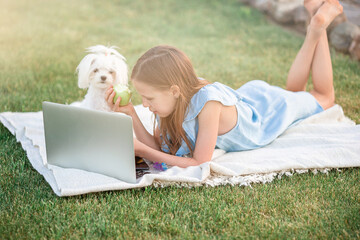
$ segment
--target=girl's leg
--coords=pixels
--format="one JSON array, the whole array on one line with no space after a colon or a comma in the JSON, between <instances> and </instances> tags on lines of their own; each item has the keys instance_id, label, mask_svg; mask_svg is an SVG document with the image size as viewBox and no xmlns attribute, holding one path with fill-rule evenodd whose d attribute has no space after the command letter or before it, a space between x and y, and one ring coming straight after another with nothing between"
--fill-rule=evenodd
<instances>
[{"instance_id":1,"label":"girl's leg","mask_svg":"<svg viewBox=\"0 0 360 240\"><path fill-rule=\"evenodd\" d=\"M314 56L317 44L319 40L317 35L314 39L313 35L309 30L309 26L308 29L307 34L303 44L296 57L289 71L287 80L287 84L286 89L292 91L305 91L311 68L312 68L312 63ZM304 6L307 10L311 18L312 18L320 7L326 0L304 0Z\"/></svg>"},{"instance_id":2,"label":"girl's leg","mask_svg":"<svg viewBox=\"0 0 360 240\"><path fill-rule=\"evenodd\" d=\"M337 0L305 0L305 5L311 16L316 12L310 23L305 40L289 71L287 83L287 89L293 91L305 91L307 81L309 77L310 70L312 70L312 77L314 89L311 93L325 110L334 104L334 92L333 85L332 68L327 37L326 32L326 28L336 16L342 12L342 8Z\"/></svg>"},{"instance_id":3,"label":"girl's leg","mask_svg":"<svg viewBox=\"0 0 360 240\"><path fill-rule=\"evenodd\" d=\"M333 84L333 75L331 59L326 31L324 30L320 39L317 45L314 56L312 66L312 74L313 90L309 92L314 96L323 108L326 109L334 105L335 98L335 94Z\"/></svg>"},{"instance_id":4,"label":"girl's leg","mask_svg":"<svg viewBox=\"0 0 360 240\"><path fill-rule=\"evenodd\" d=\"M296 92L297 91L305 91L311 68L317 44L318 44L321 35L315 33L308 28L308 30L304 42L292 64L292 65L288 73L286 88L287 90Z\"/></svg>"}]
</instances>

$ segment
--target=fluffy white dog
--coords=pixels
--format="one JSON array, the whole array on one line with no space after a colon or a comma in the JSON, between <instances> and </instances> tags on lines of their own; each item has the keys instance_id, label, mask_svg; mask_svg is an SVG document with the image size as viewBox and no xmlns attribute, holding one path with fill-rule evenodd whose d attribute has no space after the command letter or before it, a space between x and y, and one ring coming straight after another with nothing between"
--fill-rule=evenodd
<instances>
[{"instance_id":1,"label":"fluffy white dog","mask_svg":"<svg viewBox=\"0 0 360 240\"><path fill-rule=\"evenodd\" d=\"M106 47L102 45L98 45L87 48L88 54L82 59L76 70L78 74L78 87L84 89L89 88L83 101L75 105L82 107L104 111L111 111L105 99L105 91L112 85L120 84L128 85L128 70L126 62L125 64L126 59L117 51L116 51L114 46L110 47Z\"/></svg>"}]
</instances>

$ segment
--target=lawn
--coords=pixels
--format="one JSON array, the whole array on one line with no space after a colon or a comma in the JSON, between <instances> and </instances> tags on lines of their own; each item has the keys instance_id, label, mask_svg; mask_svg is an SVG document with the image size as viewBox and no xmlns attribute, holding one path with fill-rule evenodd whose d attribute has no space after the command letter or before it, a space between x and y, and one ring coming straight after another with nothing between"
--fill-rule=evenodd
<instances>
[{"instance_id":1,"label":"lawn","mask_svg":"<svg viewBox=\"0 0 360 240\"><path fill-rule=\"evenodd\" d=\"M70 103L83 98L87 90L78 89L75 68L85 54L85 48L97 44L116 45L126 58L130 71L139 56L150 47L160 44L174 45L186 52L192 60L198 75L212 82L220 81L236 89L251 79L261 79L278 86L285 86L285 80L292 61L301 45L304 37L287 31L268 22L262 14L234 0L138 1L124 0L118 1L0 0L0 111L25 112L40 111L43 100L64 103ZM33 169L20 145L9 131L0 123L0 239L137 238L201 238L300 238L360 238L360 168L333 170L326 174L307 173L279 179L267 184L255 184L251 187L228 186L216 187L179 188L175 187L137 189L97 193L65 198L57 197L40 174ZM346 56L331 49L337 102L343 107L345 114L360 124L360 64ZM140 104L140 97L135 93L133 99L134 104Z\"/></svg>"}]
</instances>

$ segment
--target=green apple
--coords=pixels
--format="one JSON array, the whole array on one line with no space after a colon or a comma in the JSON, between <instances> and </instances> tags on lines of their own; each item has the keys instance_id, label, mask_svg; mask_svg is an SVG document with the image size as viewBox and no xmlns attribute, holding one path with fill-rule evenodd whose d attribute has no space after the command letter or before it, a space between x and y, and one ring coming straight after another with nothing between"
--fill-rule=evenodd
<instances>
[{"instance_id":1,"label":"green apple","mask_svg":"<svg viewBox=\"0 0 360 240\"><path fill-rule=\"evenodd\" d=\"M116 100L119 98L117 97L121 97L120 106L124 106L128 104L130 100L131 96L131 92L129 88L125 85L119 84L114 86L113 87L113 88L116 94L113 100L114 103L116 103Z\"/></svg>"}]
</instances>

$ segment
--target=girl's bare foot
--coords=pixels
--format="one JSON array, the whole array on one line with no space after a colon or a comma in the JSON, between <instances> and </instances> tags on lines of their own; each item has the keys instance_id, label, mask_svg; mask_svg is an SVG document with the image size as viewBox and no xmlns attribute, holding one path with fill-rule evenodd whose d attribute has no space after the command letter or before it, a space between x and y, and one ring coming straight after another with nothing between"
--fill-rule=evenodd
<instances>
[{"instance_id":1,"label":"girl's bare foot","mask_svg":"<svg viewBox=\"0 0 360 240\"><path fill-rule=\"evenodd\" d=\"M339 0L325 0L325 1L320 7L315 14L311 19L310 26L310 28L312 28L315 30L321 31L326 29L334 19L337 16L342 13L343 9L343 8L338 1Z\"/></svg>"},{"instance_id":2,"label":"girl's bare foot","mask_svg":"<svg viewBox=\"0 0 360 240\"><path fill-rule=\"evenodd\" d=\"M304 6L307 10L311 17L314 16L317 11L320 7L325 1L326 0L304 0Z\"/></svg>"}]
</instances>

